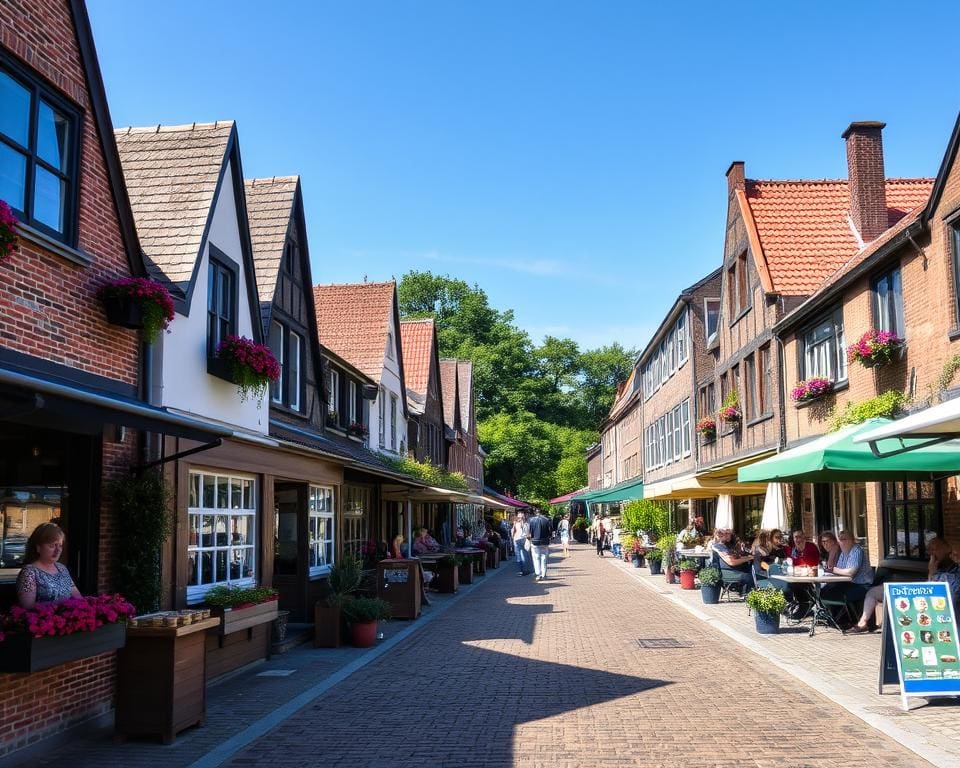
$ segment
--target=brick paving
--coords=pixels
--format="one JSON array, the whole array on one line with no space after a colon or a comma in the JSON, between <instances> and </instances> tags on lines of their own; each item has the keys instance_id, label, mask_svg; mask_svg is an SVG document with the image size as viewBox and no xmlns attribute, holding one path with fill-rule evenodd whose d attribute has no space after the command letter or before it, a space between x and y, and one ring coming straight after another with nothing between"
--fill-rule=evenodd
<instances>
[{"instance_id":1,"label":"brick paving","mask_svg":"<svg viewBox=\"0 0 960 768\"><path fill-rule=\"evenodd\" d=\"M293 714L223 763L234 768L265 765L280 768L339 766L506 768L609 766L716 766L726 768L828 766L929 766L924 760L634 578L633 574L579 545L567 560L552 556L550 580L540 584L517 576L509 563L450 603L445 613ZM73 744L29 765L114 766L187 766L202 760L212 748L364 653L353 649L332 651L304 647L210 690L207 726L187 732L170 747L138 741L116 746L103 734ZM289 677L257 678L255 674L270 668L297 670ZM642 648L639 640L674 641L678 648ZM743 605L723 605L722 609L746 616ZM830 637L774 639L817 643ZM390 622L393 633L410 623Z\"/></svg>"}]
</instances>

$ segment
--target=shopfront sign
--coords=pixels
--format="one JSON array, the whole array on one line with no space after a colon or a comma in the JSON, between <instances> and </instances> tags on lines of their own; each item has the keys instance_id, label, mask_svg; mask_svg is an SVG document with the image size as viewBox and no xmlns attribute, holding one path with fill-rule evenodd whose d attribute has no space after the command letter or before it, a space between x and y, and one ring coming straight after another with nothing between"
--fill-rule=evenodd
<instances>
[{"instance_id":1,"label":"shopfront sign","mask_svg":"<svg viewBox=\"0 0 960 768\"><path fill-rule=\"evenodd\" d=\"M958 641L956 618L948 584L941 582L920 582L916 583L888 583L884 585L886 613L881 662L881 687L884 682L896 682L900 684L903 709L908 709L908 696L936 697L960 695L960 645ZM891 654L895 657L896 679L891 679L894 666Z\"/></svg>"},{"instance_id":2,"label":"shopfront sign","mask_svg":"<svg viewBox=\"0 0 960 768\"><path fill-rule=\"evenodd\" d=\"M383 571L385 583L405 583L409 581L409 572L407 568L388 568Z\"/></svg>"}]
</instances>

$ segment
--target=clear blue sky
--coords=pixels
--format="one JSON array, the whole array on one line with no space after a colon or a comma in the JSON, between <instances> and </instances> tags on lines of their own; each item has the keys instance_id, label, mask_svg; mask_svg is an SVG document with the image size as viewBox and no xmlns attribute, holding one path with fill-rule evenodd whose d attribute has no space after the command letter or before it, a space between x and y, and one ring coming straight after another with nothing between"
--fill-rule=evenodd
<instances>
[{"instance_id":1,"label":"clear blue sky","mask_svg":"<svg viewBox=\"0 0 960 768\"><path fill-rule=\"evenodd\" d=\"M518 323L538 339L546 333L571 336L587 348L614 341L641 348L680 290L720 265L725 211L725 169L734 158L746 161L747 176L758 178L823 178L846 176L842 131L851 120L883 120L888 176L934 176L960 105L960 65L948 30L960 29L960 3L933 2L919 15L902 2L676 3L498 0L278 2L168 0L162 3L87 0L115 125L237 120L246 177L301 174L315 281L340 282L398 277L410 269L428 269L478 283L498 308L515 308Z\"/></svg>"}]
</instances>

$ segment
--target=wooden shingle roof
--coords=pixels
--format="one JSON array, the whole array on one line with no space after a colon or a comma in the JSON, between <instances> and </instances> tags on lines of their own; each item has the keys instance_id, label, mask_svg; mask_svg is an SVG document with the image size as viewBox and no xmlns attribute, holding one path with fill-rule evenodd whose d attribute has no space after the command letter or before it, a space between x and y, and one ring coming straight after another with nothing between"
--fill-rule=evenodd
<instances>
[{"instance_id":1,"label":"wooden shingle roof","mask_svg":"<svg viewBox=\"0 0 960 768\"><path fill-rule=\"evenodd\" d=\"M272 302L286 242L287 232L292 214L299 176L244 180L248 217L260 304Z\"/></svg>"}]
</instances>

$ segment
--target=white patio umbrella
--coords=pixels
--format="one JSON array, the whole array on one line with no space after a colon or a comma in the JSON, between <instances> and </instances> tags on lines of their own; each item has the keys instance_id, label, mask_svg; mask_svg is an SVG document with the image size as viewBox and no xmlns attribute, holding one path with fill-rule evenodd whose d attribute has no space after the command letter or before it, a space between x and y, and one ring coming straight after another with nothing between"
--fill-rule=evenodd
<instances>
[{"instance_id":1,"label":"white patio umbrella","mask_svg":"<svg viewBox=\"0 0 960 768\"><path fill-rule=\"evenodd\" d=\"M732 529L734 526L732 500L732 496L728 494L721 494L718 498L714 524L715 528L727 528Z\"/></svg>"},{"instance_id":2,"label":"white patio umbrella","mask_svg":"<svg viewBox=\"0 0 960 768\"><path fill-rule=\"evenodd\" d=\"M784 531L788 529L788 524L783 483L770 482L767 487L760 527L765 530L777 529Z\"/></svg>"}]
</instances>

